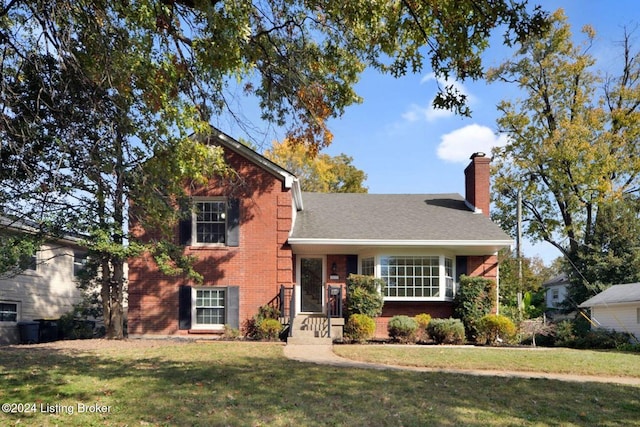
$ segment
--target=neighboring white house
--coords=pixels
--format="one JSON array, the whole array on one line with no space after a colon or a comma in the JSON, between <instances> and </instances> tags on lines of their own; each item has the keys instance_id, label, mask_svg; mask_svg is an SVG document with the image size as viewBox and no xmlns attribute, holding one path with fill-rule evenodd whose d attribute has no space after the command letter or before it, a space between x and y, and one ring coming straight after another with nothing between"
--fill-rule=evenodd
<instances>
[{"instance_id":1,"label":"neighboring white house","mask_svg":"<svg viewBox=\"0 0 640 427\"><path fill-rule=\"evenodd\" d=\"M634 335L636 339L640 341L640 283L632 283L630 284L621 284L612 286L584 302L578 307L583 308L590 308L592 321L600 327L606 329L630 333Z\"/></svg>"},{"instance_id":2,"label":"neighboring white house","mask_svg":"<svg viewBox=\"0 0 640 427\"><path fill-rule=\"evenodd\" d=\"M567 297L570 283L566 274L562 273L546 281L542 285L545 290L545 302L547 309L547 316L556 319L562 317L561 312L562 305Z\"/></svg>"},{"instance_id":3,"label":"neighboring white house","mask_svg":"<svg viewBox=\"0 0 640 427\"><path fill-rule=\"evenodd\" d=\"M0 279L0 344L16 343L20 341L18 322L39 319L55 319L72 310L73 305L82 302L82 293L77 287L75 278L86 259L86 253L78 245L76 239L70 238L44 244L36 254L31 265L20 274L12 277L7 277Z\"/></svg>"}]
</instances>

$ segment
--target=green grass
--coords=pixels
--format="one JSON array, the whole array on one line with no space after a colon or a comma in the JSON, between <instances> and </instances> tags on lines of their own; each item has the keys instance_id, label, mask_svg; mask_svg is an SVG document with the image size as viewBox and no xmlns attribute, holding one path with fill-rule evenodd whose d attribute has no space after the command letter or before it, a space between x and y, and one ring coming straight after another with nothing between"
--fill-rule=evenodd
<instances>
[{"instance_id":1,"label":"green grass","mask_svg":"<svg viewBox=\"0 0 640 427\"><path fill-rule=\"evenodd\" d=\"M386 345L335 345L334 352L339 355L350 359L375 363L448 369L474 369L555 373L567 374L624 377L640 377L640 354L609 351L576 350L564 348L521 348L515 349L487 347L410 346Z\"/></svg>"},{"instance_id":2,"label":"green grass","mask_svg":"<svg viewBox=\"0 0 640 427\"><path fill-rule=\"evenodd\" d=\"M283 357L282 345L265 343L178 343L167 341L150 348L111 349L77 352L34 346L0 348L0 402L48 404L76 407L78 403L111 406L107 414L73 413L52 414L39 412L16 414L0 413L0 425L39 426L137 426L141 425L194 426L520 426L577 426L592 425L605 426L638 425L640 418L640 388L620 385L485 377L451 374L340 368L294 362ZM372 351L375 346L352 346L364 352Z\"/></svg>"}]
</instances>

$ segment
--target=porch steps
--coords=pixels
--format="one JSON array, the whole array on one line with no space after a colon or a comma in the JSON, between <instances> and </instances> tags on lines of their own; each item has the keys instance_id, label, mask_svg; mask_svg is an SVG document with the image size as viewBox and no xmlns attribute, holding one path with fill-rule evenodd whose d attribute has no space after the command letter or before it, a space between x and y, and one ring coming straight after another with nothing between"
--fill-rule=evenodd
<instances>
[{"instance_id":1,"label":"porch steps","mask_svg":"<svg viewBox=\"0 0 640 427\"><path fill-rule=\"evenodd\" d=\"M291 326L292 336L288 337L287 344L306 345L324 345L331 344L335 338L342 338L342 327L344 324L344 319L331 319L332 333L330 338L328 334L327 324L328 320L325 314L299 314L294 318Z\"/></svg>"}]
</instances>

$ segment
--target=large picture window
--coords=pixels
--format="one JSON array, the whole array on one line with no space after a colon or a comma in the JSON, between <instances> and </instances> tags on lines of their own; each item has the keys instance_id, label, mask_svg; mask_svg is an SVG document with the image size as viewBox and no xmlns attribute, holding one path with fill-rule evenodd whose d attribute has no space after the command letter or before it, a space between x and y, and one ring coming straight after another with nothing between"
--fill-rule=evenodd
<instances>
[{"instance_id":1,"label":"large picture window","mask_svg":"<svg viewBox=\"0 0 640 427\"><path fill-rule=\"evenodd\" d=\"M218 289L213 288L209 289L194 289L195 296L194 313L193 319L195 323L194 327L207 328L223 327L225 323L225 289Z\"/></svg>"},{"instance_id":2,"label":"large picture window","mask_svg":"<svg viewBox=\"0 0 640 427\"><path fill-rule=\"evenodd\" d=\"M212 201L200 201L196 202L196 209L194 215L194 238L196 243L205 244L226 244L226 202L223 200L214 200Z\"/></svg>"},{"instance_id":3,"label":"large picture window","mask_svg":"<svg viewBox=\"0 0 640 427\"><path fill-rule=\"evenodd\" d=\"M390 256L388 257L381 257L380 261L381 267L381 278L386 282L385 292L385 296L390 297L440 297L440 273L439 256Z\"/></svg>"}]
</instances>

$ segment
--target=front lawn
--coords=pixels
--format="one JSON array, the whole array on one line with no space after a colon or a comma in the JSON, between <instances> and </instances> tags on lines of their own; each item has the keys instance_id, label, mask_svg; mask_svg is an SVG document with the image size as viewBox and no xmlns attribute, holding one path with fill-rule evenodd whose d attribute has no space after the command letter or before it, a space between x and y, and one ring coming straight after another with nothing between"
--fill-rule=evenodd
<instances>
[{"instance_id":1,"label":"front lawn","mask_svg":"<svg viewBox=\"0 0 640 427\"><path fill-rule=\"evenodd\" d=\"M240 342L194 343L160 341L152 345L135 343L83 350L57 348L53 345L20 346L0 348L0 402L14 404L4 407L0 416L0 425L39 426L296 426L454 426L556 425L571 426L596 425L607 426L634 425L640 418L640 391L638 387L603 384L484 377L450 374L329 367L296 362L283 358L282 344ZM377 346L352 346L367 353ZM23 410L7 413L6 408L17 408L20 403ZM109 408L105 413L94 412L100 408ZM463 357L453 353L450 358Z\"/></svg>"},{"instance_id":2,"label":"front lawn","mask_svg":"<svg viewBox=\"0 0 640 427\"><path fill-rule=\"evenodd\" d=\"M537 372L620 377L640 377L640 353L628 353L613 351L579 350L563 348L517 348L434 346L368 345L336 345L333 350L338 355L355 360L375 363L448 369L470 369L516 371Z\"/></svg>"}]
</instances>

